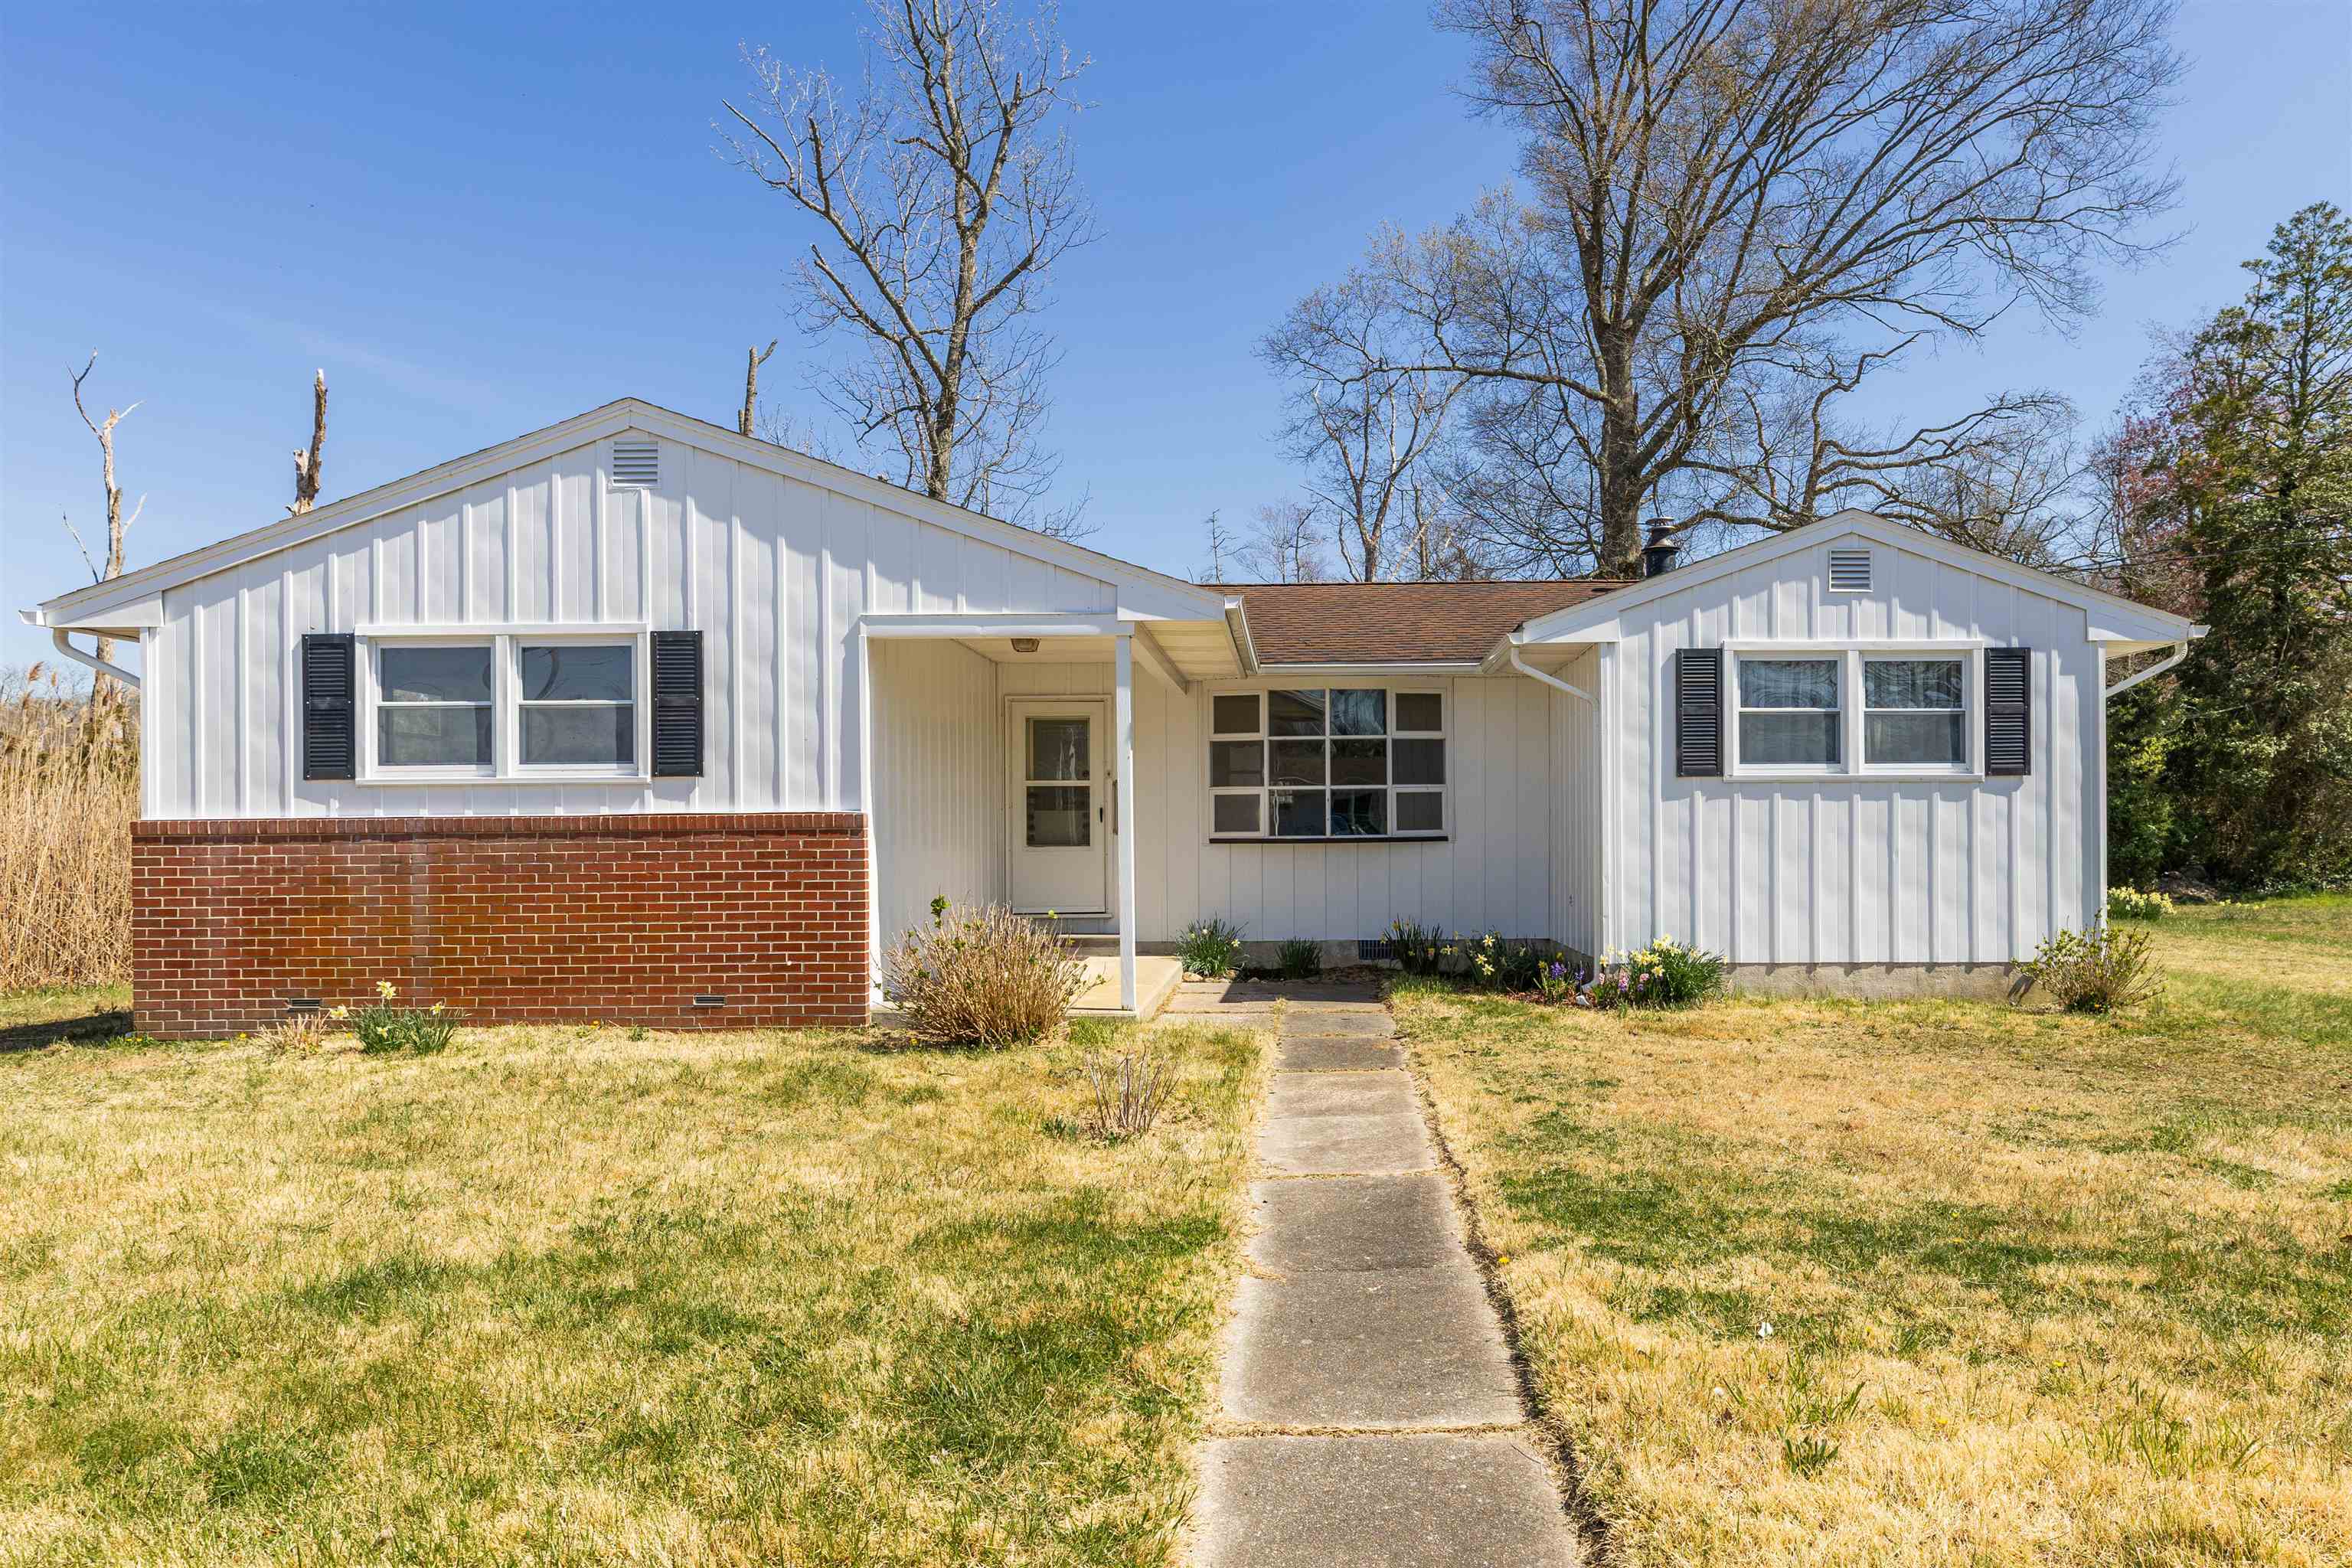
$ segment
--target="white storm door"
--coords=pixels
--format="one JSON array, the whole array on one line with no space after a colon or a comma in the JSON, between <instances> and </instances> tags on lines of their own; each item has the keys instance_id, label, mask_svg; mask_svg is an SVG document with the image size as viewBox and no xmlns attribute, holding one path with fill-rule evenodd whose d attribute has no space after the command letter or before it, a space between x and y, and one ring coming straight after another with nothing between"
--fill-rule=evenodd
<instances>
[{"instance_id":1,"label":"white storm door","mask_svg":"<svg viewBox=\"0 0 2352 1568\"><path fill-rule=\"evenodd\" d=\"M1101 913L1108 911L1108 781L1106 776L1106 704L1098 700L1021 700L1010 706L1010 885L1013 908L1022 912Z\"/></svg>"}]
</instances>

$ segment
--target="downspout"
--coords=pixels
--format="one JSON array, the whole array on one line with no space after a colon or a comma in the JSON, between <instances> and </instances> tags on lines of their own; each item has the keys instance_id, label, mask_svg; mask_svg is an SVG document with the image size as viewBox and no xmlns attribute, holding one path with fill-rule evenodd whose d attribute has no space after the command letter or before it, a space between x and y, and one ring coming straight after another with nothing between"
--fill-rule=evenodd
<instances>
[{"instance_id":1,"label":"downspout","mask_svg":"<svg viewBox=\"0 0 2352 1568\"><path fill-rule=\"evenodd\" d=\"M55 627L52 632L55 647L66 658L121 682L131 690L139 690L141 684L140 677L111 663L78 649L69 643L68 630Z\"/></svg>"},{"instance_id":2,"label":"downspout","mask_svg":"<svg viewBox=\"0 0 2352 1568\"><path fill-rule=\"evenodd\" d=\"M2175 646L2173 652L2166 658L2126 677L2117 683L2105 688L2104 698L2110 699L2155 676L2174 668L2183 660L2189 650L2189 642L2184 641Z\"/></svg>"},{"instance_id":3,"label":"downspout","mask_svg":"<svg viewBox=\"0 0 2352 1568\"><path fill-rule=\"evenodd\" d=\"M1559 678L1528 665L1521 658L1516 632L1508 649L1507 663L1519 673L1591 704L1596 701L1592 696L1580 688Z\"/></svg>"}]
</instances>

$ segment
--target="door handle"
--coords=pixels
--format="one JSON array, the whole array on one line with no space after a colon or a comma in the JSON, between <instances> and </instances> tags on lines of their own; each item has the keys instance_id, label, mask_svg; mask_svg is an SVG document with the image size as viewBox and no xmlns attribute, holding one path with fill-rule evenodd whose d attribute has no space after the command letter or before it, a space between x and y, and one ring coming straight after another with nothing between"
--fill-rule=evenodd
<instances>
[{"instance_id":1,"label":"door handle","mask_svg":"<svg viewBox=\"0 0 2352 1568\"><path fill-rule=\"evenodd\" d=\"M1119 780L1114 778L1111 782L1110 830L1115 836L1119 830Z\"/></svg>"}]
</instances>

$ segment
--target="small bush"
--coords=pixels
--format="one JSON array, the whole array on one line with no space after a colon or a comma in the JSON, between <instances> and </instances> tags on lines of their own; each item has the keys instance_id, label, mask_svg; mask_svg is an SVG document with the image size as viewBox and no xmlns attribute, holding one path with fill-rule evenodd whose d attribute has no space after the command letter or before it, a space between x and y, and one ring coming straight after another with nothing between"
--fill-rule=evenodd
<instances>
[{"instance_id":1,"label":"small bush","mask_svg":"<svg viewBox=\"0 0 2352 1568\"><path fill-rule=\"evenodd\" d=\"M1620 954L1605 954L1588 992L1591 1005L1601 1007L1636 1006L1665 1008L1693 1005L1717 993L1724 984L1725 963L1721 957L1659 937L1645 948Z\"/></svg>"},{"instance_id":2,"label":"small bush","mask_svg":"<svg viewBox=\"0 0 2352 1568\"><path fill-rule=\"evenodd\" d=\"M1089 1052L1082 1067L1092 1095L1088 1114L1088 1131L1095 1136L1109 1142L1148 1134L1164 1108L1173 1081L1172 1065L1165 1058L1144 1049L1131 1052Z\"/></svg>"},{"instance_id":3,"label":"small bush","mask_svg":"<svg viewBox=\"0 0 2352 1568\"><path fill-rule=\"evenodd\" d=\"M1322 952L1320 942L1295 938L1285 941L1280 947L1277 966L1282 977L1288 980L1302 980L1314 978L1322 971Z\"/></svg>"},{"instance_id":4,"label":"small bush","mask_svg":"<svg viewBox=\"0 0 2352 1568\"><path fill-rule=\"evenodd\" d=\"M1445 952L1445 944L1440 929L1399 920L1391 921L1387 940L1391 952L1405 974L1433 975L1441 972Z\"/></svg>"},{"instance_id":5,"label":"small bush","mask_svg":"<svg viewBox=\"0 0 2352 1568\"><path fill-rule=\"evenodd\" d=\"M437 1054L450 1044L458 1024L457 1016L448 1013L444 1003L436 1002L425 1009L396 1005L396 987L390 982L377 983L378 1000L356 1009L341 1006L331 1009L328 1016L338 1022L348 1022L365 1054L378 1055L406 1051L419 1055Z\"/></svg>"},{"instance_id":6,"label":"small bush","mask_svg":"<svg viewBox=\"0 0 2352 1568\"><path fill-rule=\"evenodd\" d=\"M1060 1026L1084 982L1084 967L1055 931L998 905L957 908L936 899L931 926L906 932L884 960L884 992L919 1037L937 1043L978 1045L994 1049L1038 1040Z\"/></svg>"},{"instance_id":7,"label":"small bush","mask_svg":"<svg viewBox=\"0 0 2352 1568\"><path fill-rule=\"evenodd\" d=\"M2021 965L2026 974L2065 1010L2104 1015L2151 1001L2162 992L2162 980L2154 968L2147 934L2102 926L2086 932L2061 931L2040 944L2033 959Z\"/></svg>"},{"instance_id":8,"label":"small bush","mask_svg":"<svg viewBox=\"0 0 2352 1568\"><path fill-rule=\"evenodd\" d=\"M324 1012L311 1011L292 1014L262 1032L261 1042L271 1051L284 1054L309 1055L318 1053L332 1033L331 1021Z\"/></svg>"},{"instance_id":9,"label":"small bush","mask_svg":"<svg viewBox=\"0 0 2352 1568\"><path fill-rule=\"evenodd\" d=\"M1178 953L1185 973L1205 978L1220 978L1234 972L1242 952L1243 928L1215 917L1189 926L1178 943Z\"/></svg>"},{"instance_id":10,"label":"small bush","mask_svg":"<svg viewBox=\"0 0 2352 1568\"><path fill-rule=\"evenodd\" d=\"M2110 889L2107 899L2107 912L2111 919L2137 920L2157 920L2173 912L2176 907L2173 899L2159 891L2144 891L2126 887Z\"/></svg>"}]
</instances>

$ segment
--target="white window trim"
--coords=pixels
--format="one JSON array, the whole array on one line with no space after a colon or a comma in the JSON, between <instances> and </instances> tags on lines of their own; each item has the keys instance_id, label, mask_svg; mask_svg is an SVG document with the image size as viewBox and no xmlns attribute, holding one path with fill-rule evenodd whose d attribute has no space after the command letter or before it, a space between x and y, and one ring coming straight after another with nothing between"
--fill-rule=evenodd
<instances>
[{"instance_id":1,"label":"white window trim","mask_svg":"<svg viewBox=\"0 0 2352 1568\"><path fill-rule=\"evenodd\" d=\"M649 784L651 779L650 626L631 624L531 624L488 627L384 626L358 629L362 657L357 659L360 707L358 784L386 785L577 783ZM564 643L632 646L635 763L614 765L557 763L524 764L520 762L520 660L521 645ZM377 756L378 710L382 700L377 652L385 645L488 647L491 651L493 697L492 762L490 767L384 764Z\"/></svg>"},{"instance_id":2,"label":"white window trim","mask_svg":"<svg viewBox=\"0 0 2352 1568\"><path fill-rule=\"evenodd\" d=\"M1990 640L1972 637L1922 640L1731 639L1721 644L1729 660L1724 742L1727 777L1777 781L1946 781L1983 779L1983 653ZM1738 661L1742 658L1779 659L1834 658L1841 661L1841 763L1835 766L1746 763L1738 757L1739 713ZM1963 727L1969 759L1962 764L1868 763L1864 758L1864 662L1874 657L1959 658L1963 663ZM1673 703L1660 705L1670 747ZM1671 659L1662 667L1665 681L1673 680Z\"/></svg>"},{"instance_id":3,"label":"white window trim","mask_svg":"<svg viewBox=\"0 0 2352 1568\"><path fill-rule=\"evenodd\" d=\"M1208 839L1222 844L1317 845L1433 842L1446 838L1454 826L1450 802L1454 763L1449 739L1454 700L1450 681L1439 679L1398 680L1328 672L1289 673L1247 685L1213 685L1206 691L1208 734L1202 749L1202 784L1211 800L1206 824ZM1276 834L1273 796L1278 787L1272 783L1271 741L1267 727L1271 693L1279 690L1336 689L1381 689L1386 706L1384 732L1378 738L1389 742L1388 782L1384 786L1333 785L1328 781L1328 742L1337 738L1326 733L1326 784L1288 787L1330 791L1380 787L1386 794L1388 831L1378 835L1333 835L1328 832L1316 837ZM1447 742L1446 782L1434 785L1399 785L1395 781L1395 742L1402 739ZM1213 783L1213 743L1227 741L1256 741L1263 746L1265 783L1255 786L1220 786ZM1214 826L1215 796L1254 795L1259 798L1257 832L1219 832ZM1442 725L1437 731L1401 730L1396 723L1399 696L1431 695L1440 700ZM1435 828L1400 830L1397 826L1397 796L1405 794L1436 795L1440 802L1440 823ZM1257 728L1249 733L1216 730L1215 703L1218 697L1254 696L1257 699Z\"/></svg>"}]
</instances>

